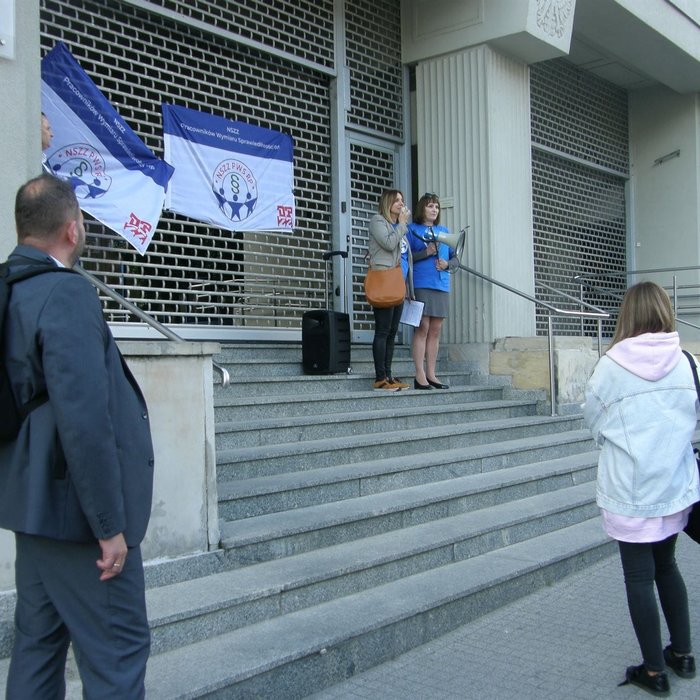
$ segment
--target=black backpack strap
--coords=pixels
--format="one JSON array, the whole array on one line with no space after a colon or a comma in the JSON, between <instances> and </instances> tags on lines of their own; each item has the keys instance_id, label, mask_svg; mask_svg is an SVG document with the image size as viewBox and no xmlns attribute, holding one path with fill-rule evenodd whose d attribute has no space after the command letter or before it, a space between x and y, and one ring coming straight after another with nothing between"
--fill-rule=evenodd
<instances>
[{"instance_id":1,"label":"black backpack strap","mask_svg":"<svg viewBox=\"0 0 700 700\"><path fill-rule=\"evenodd\" d=\"M76 274L74 270L56 265L50 262L32 262L32 264L22 264L13 270L8 261L0 263L0 275L8 288L7 302L9 303L9 289L12 284L48 272L68 272ZM43 392L33 397L25 403L17 407L17 411L22 422L34 409L35 409L47 402L49 398L47 392ZM2 358L3 348L0 346L0 358ZM2 328L0 328L0 339L2 336ZM4 310L0 318L4 319Z\"/></svg>"},{"instance_id":2,"label":"black backpack strap","mask_svg":"<svg viewBox=\"0 0 700 700\"><path fill-rule=\"evenodd\" d=\"M693 375L697 395L700 402L700 381L698 377L697 369L697 365L695 360L692 354L687 351L682 350L683 353L689 361Z\"/></svg>"}]
</instances>

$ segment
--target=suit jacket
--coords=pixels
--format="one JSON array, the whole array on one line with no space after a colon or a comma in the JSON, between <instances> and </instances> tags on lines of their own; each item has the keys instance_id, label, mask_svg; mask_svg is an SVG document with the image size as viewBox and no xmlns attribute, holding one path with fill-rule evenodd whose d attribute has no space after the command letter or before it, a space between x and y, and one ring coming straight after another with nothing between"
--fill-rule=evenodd
<instances>
[{"instance_id":1,"label":"suit jacket","mask_svg":"<svg viewBox=\"0 0 700 700\"><path fill-rule=\"evenodd\" d=\"M80 542L105 539L122 532L129 546L139 545L145 533L151 510L154 457L145 399L121 355L103 316L98 296L90 283L78 274L57 274L49 272L14 284L5 325L5 359L15 398L23 403L44 390L50 400L33 411L25 421L16 440L0 445L0 527L24 533ZM9 258L12 270L31 263L51 261L50 257L30 246L17 246Z\"/></svg>"}]
</instances>

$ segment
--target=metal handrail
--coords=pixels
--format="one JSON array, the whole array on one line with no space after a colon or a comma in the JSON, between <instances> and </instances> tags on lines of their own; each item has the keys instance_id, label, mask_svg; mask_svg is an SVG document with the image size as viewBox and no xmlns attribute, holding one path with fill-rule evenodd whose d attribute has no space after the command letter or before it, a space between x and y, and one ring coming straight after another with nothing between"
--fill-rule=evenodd
<instances>
[{"instance_id":1,"label":"metal handrail","mask_svg":"<svg viewBox=\"0 0 700 700\"><path fill-rule=\"evenodd\" d=\"M594 280L603 280L607 278L626 277L642 274L673 273L672 298L672 302L674 313L674 319L677 323L700 330L700 325L691 322L678 317L677 313L679 309L678 294L678 289L700 289L700 284L678 286L676 273L686 271L700 271L700 266L681 266L683 267L659 268L614 272L581 274L573 276L573 281L579 284L581 299L581 303L586 303L582 301L584 285L600 293L606 294L614 299L621 301L622 295L617 294L610 290L590 283Z\"/></svg>"},{"instance_id":2,"label":"metal handrail","mask_svg":"<svg viewBox=\"0 0 700 700\"><path fill-rule=\"evenodd\" d=\"M94 286L104 294L132 313L145 323L153 328L170 340L177 342L187 342L183 338L162 324L131 302L126 299L91 273L84 269L79 264L73 268L84 277ZM224 388L230 385L230 375L227 369L212 359L213 368L221 375L221 383Z\"/></svg>"},{"instance_id":3,"label":"metal handrail","mask_svg":"<svg viewBox=\"0 0 700 700\"><path fill-rule=\"evenodd\" d=\"M625 277L637 274L648 274L666 272L675 272L696 270L700 270L700 266L688 266L686 267L681 267L661 268L637 270L632 270L615 272L601 273L595 273L581 274L574 276L573 280L601 279L607 277Z\"/></svg>"},{"instance_id":4,"label":"metal handrail","mask_svg":"<svg viewBox=\"0 0 700 700\"><path fill-rule=\"evenodd\" d=\"M554 374L553 334L552 315L560 316L597 319L598 331L598 355L602 354L602 320L610 317L609 313L592 305L582 301L562 291L538 282L542 287L591 310L587 311L581 311L570 309L563 309L541 300L493 278L460 263L458 268L504 289L548 310L548 362L550 381L551 415L556 416L556 400Z\"/></svg>"}]
</instances>

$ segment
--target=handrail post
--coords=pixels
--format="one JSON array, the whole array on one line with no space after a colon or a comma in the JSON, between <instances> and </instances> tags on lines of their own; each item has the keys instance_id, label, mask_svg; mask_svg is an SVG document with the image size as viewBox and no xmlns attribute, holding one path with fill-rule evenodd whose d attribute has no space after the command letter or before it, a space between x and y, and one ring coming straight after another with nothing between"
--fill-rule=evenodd
<instances>
[{"instance_id":1,"label":"handrail post","mask_svg":"<svg viewBox=\"0 0 700 700\"><path fill-rule=\"evenodd\" d=\"M674 317L677 316L678 303L678 299L677 297L678 293L677 284L677 276L675 273L673 276L673 309Z\"/></svg>"},{"instance_id":2,"label":"handrail post","mask_svg":"<svg viewBox=\"0 0 700 700\"><path fill-rule=\"evenodd\" d=\"M602 355L602 319L599 318L597 321L598 329L598 353L599 359Z\"/></svg>"},{"instance_id":3,"label":"handrail post","mask_svg":"<svg viewBox=\"0 0 700 700\"><path fill-rule=\"evenodd\" d=\"M548 312L548 348L550 384L551 410L551 416L556 417L555 377L554 379L554 363L553 340L552 312Z\"/></svg>"}]
</instances>

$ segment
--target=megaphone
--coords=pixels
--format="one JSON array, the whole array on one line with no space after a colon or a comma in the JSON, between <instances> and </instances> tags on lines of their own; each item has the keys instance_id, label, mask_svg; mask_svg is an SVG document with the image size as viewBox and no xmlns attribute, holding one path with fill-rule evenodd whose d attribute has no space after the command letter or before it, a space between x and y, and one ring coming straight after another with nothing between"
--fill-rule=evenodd
<instances>
[{"instance_id":1,"label":"megaphone","mask_svg":"<svg viewBox=\"0 0 700 700\"><path fill-rule=\"evenodd\" d=\"M465 244L467 227L462 228L459 233L441 232L434 232L432 227L428 227L423 236L419 236L425 243L444 243L455 250L455 255L460 262Z\"/></svg>"}]
</instances>

